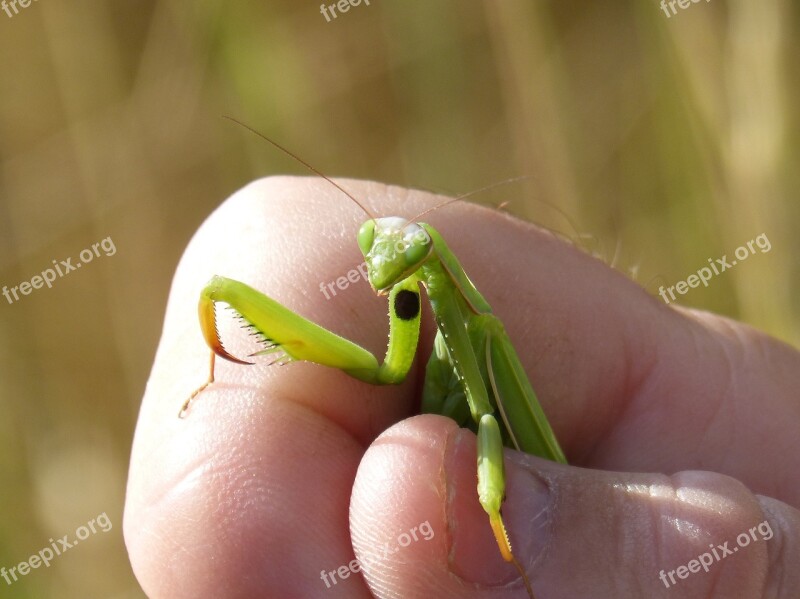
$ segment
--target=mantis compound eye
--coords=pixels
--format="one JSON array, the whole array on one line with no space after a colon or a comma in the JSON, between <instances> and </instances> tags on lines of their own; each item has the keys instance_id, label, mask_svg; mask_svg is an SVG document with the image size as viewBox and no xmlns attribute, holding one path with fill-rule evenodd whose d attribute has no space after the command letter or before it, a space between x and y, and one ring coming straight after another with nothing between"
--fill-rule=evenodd
<instances>
[{"instance_id":1,"label":"mantis compound eye","mask_svg":"<svg viewBox=\"0 0 800 599\"><path fill-rule=\"evenodd\" d=\"M424 235L415 235L413 242L407 247L404 253L406 265L410 266L418 264L426 258L430 252L430 248L431 244L427 234L424 234L424 230L420 229Z\"/></svg>"},{"instance_id":2,"label":"mantis compound eye","mask_svg":"<svg viewBox=\"0 0 800 599\"><path fill-rule=\"evenodd\" d=\"M374 241L375 231L375 221L370 219L361 226L357 235L357 241L362 254L366 255L370 250Z\"/></svg>"}]
</instances>

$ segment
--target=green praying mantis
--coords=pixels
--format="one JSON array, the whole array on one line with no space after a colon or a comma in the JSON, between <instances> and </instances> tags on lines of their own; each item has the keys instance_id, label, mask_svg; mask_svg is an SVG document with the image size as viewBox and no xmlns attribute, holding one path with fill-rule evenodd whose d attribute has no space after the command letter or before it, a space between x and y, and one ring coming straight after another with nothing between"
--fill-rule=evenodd
<instances>
[{"instance_id":1,"label":"green praying mantis","mask_svg":"<svg viewBox=\"0 0 800 599\"><path fill-rule=\"evenodd\" d=\"M534 597L528 578L513 553L501 512L505 494L504 446L565 464L566 460L501 321L495 316L483 295L478 291L440 234L431 225L418 221L427 211L409 221L399 217L377 218L341 186L286 149L247 126L239 123L335 186L368 215L356 238L365 259L369 283L378 296L388 296L390 329L387 352L381 364L371 352L306 319L244 283L215 275L201 291L198 310L202 334L211 351L209 379L185 401L179 416L183 417L194 398L214 381L215 356L240 364L253 364L227 352L216 328L215 303L227 303L262 340L265 347L249 356L272 355L276 362L308 361L340 370L357 379L375 385L402 383L414 362L420 327L420 286L425 288L437 326L433 352L427 364L422 399L422 412L446 415L477 434L477 487L479 501L486 513L502 557L518 569L530 598Z\"/></svg>"}]
</instances>

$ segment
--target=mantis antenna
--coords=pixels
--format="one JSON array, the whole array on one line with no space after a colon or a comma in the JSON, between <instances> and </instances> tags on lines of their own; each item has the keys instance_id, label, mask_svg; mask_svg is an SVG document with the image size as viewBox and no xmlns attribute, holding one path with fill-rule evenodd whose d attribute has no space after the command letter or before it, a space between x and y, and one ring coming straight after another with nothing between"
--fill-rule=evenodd
<instances>
[{"instance_id":1,"label":"mantis antenna","mask_svg":"<svg viewBox=\"0 0 800 599\"><path fill-rule=\"evenodd\" d=\"M263 139L282 152L289 156L312 172L324 179L344 194L363 211L364 211L371 220L375 221L375 217L365 208L363 204L359 201L345 189L323 173L293 153L279 144L258 131L235 118L223 114L224 118L237 124Z\"/></svg>"},{"instance_id":2,"label":"mantis antenna","mask_svg":"<svg viewBox=\"0 0 800 599\"><path fill-rule=\"evenodd\" d=\"M524 175L496 182L491 184L460 195L454 198L451 198L439 204L429 208L420 213L411 219L406 220L406 224L413 222L418 222L418 219L430 213L455 202L463 200L471 196L505 185L528 179L534 178L534 175ZM584 245L579 244L578 240L587 237L580 233L574 221L569 217L565 211L552 204L543 200L536 200L541 202L561 215L575 236L575 238L568 237L574 245L580 245L584 250L589 251ZM559 235L557 231L544 227L547 230L556 235ZM502 203L499 208L501 209L509 202L507 201Z\"/></svg>"},{"instance_id":3,"label":"mantis antenna","mask_svg":"<svg viewBox=\"0 0 800 599\"><path fill-rule=\"evenodd\" d=\"M477 189L447 200L439 204L425 210L407 221L408 223L415 222L423 216L452 203L463 200L473 195L487 191L500 186L516 182L521 180L533 178L531 175L524 175L522 176L516 177L493 183L484 187Z\"/></svg>"}]
</instances>

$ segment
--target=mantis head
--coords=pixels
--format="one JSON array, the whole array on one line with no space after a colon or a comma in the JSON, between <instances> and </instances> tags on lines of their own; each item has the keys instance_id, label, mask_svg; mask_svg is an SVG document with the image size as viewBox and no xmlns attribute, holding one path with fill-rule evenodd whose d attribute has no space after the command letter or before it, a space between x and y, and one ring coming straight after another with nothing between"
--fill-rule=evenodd
<instances>
[{"instance_id":1,"label":"mantis head","mask_svg":"<svg viewBox=\"0 0 800 599\"><path fill-rule=\"evenodd\" d=\"M359 246L365 258L370 285L381 295L386 294L391 287L407 277L419 268L431 254L433 246L431 238L423 226L398 217L388 217L367 220L361 227L357 237Z\"/></svg>"}]
</instances>

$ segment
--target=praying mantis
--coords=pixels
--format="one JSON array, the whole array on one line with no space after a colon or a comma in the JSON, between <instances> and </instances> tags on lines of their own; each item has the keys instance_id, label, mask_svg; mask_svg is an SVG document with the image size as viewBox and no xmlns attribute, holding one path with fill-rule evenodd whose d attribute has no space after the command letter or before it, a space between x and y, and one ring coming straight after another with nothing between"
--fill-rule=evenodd
<instances>
[{"instance_id":1,"label":"praying mantis","mask_svg":"<svg viewBox=\"0 0 800 599\"><path fill-rule=\"evenodd\" d=\"M504 446L561 463L567 462L501 321L493 313L439 233L431 225L416 221L429 211L409 220L398 217L375 217L344 188L283 147L249 127L231 118L332 184L369 216L357 233L357 242L365 259L369 284L379 296L389 296L389 339L384 361L379 364L374 354L303 317L242 282L215 275L201 291L198 308L201 332L211 351L209 378L184 403L179 416L184 417L192 401L213 382L216 356L238 364L253 364L227 352L217 331L215 305L219 302L228 304L263 342L264 348L248 356L272 355L275 363L306 361L338 369L363 382L378 385L402 383L413 364L419 338L421 311L420 285L425 288L437 327L433 351L427 364L422 399L422 412L446 415L477 434L477 487L479 502L485 511L502 557L518 569L530 598L535 597L526 574L513 553L501 512L505 494Z\"/></svg>"}]
</instances>

